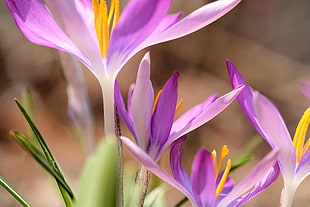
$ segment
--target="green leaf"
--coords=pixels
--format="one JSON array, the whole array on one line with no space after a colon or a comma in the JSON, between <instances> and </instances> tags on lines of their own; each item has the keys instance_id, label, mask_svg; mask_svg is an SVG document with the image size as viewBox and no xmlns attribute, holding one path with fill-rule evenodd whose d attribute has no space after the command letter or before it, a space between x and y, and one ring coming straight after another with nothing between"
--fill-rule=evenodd
<instances>
[{"instance_id":1,"label":"green leaf","mask_svg":"<svg viewBox=\"0 0 310 207\"><path fill-rule=\"evenodd\" d=\"M75 200L74 207L93 207L112 206L110 207L118 206L118 189L119 167L118 146L116 140L117 138L113 136L107 136L102 140L97 149L95 154L88 158L84 167L82 173L80 180L78 195L77 199Z\"/></svg>"},{"instance_id":2,"label":"green leaf","mask_svg":"<svg viewBox=\"0 0 310 207\"><path fill-rule=\"evenodd\" d=\"M150 207L165 206L165 194L168 188L169 188L168 185L164 184L162 184L151 191L146 197L144 203L143 207Z\"/></svg>"},{"instance_id":3,"label":"green leaf","mask_svg":"<svg viewBox=\"0 0 310 207\"><path fill-rule=\"evenodd\" d=\"M1 176L0 179L0 185L4 187L20 204L25 207L31 207L31 205L25 201L23 197L14 190Z\"/></svg>"},{"instance_id":4,"label":"green leaf","mask_svg":"<svg viewBox=\"0 0 310 207\"><path fill-rule=\"evenodd\" d=\"M24 105L26 110L31 118L34 119L34 111L32 95L29 89L27 87L22 93L22 102ZM27 137L28 137L32 140L30 141L35 141L35 136L30 126L28 124L26 125L27 129Z\"/></svg>"},{"instance_id":5,"label":"green leaf","mask_svg":"<svg viewBox=\"0 0 310 207\"><path fill-rule=\"evenodd\" d=\"M247 155L249 156L246 156L233 163L232 168L231 166L230 172L231 172L245 164L250 161L255 157L251 155Z\"/></svg>"},{"instance_id":6,"label":"green leaf","mask_svg":"<svg viewBox=\"0 0 310 207\"><path fill-rule=\"evenodd\" d=\"M37 141L38 141L43 152L47 160L52 167L67 185L68 186L69 186L65 181L64 175L60 169L53 155L43 137L33 121L30 116L24 108L16 98L15 101L20 110L21 111L32 130L35 136ZM72 205L73 194L71 190L67 192L67 188L63 188L63 185L56 180L65 203L67 207L71 207Z\"/></svg>"},{"instance_id":7,"label":"green leaf","mask_svg":"<svg viewBox=\"0 0 310 207\"><path fill-rule=\"evenodd\" d=\"M70 188L66 182L54 169L46 159L45 157L39 149L38 149L26 139L23 135L18 132L14 131L11 131L11 135L15 138L17 142L21 144L33 157L36 161L54 177L59 184L69 193L70 197L74 198L73 197L73 193Z\"/></svg>"}]
</instances>

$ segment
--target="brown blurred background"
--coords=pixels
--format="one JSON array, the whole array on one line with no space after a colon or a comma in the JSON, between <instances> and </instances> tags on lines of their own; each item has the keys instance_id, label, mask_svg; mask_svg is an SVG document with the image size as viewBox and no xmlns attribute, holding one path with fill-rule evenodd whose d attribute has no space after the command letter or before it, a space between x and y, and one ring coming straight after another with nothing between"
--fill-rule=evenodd
<instances>
[{"instance_id":1,"label":"brown blurred background","mask_svg":"<svg viewBox=\"0 0 310 207\"><path fill-rule=\"evenodd\" d=\"M225 59L230 59L237 67L251 86L266 95L277 105L287 124L292 135L301 115L309 103L300 91L299 85L300 81L310 79L310 22L310 2L306 0L293 1L281 0L244 0L241 4L221 19L205 28L186 37L151 47L152 77L155 90L158 91L175 70L180 70L179 87L179 97L184 99L184 104L178 114L181 114L191 107L201 102L213 92L222 95L231 89L225 66ZM63 206L53 183L38 165L9 135L9 130L14 129L25 132L24 121L13 100L15 97L20 98L24 88L30 88L33 95L36 113L36 121L71 183L76 189L81 167L85 160L86 154L70 133L70 125L66 110L67 103L66 86L57 52L52 49L31 44L18 30L7 10L5 3L1 0L0 5L0 144L0 175L4 178L34 206ZM230 157L237 155L240 149L257 134L243 114L238 104L234 104L213 120L190 134L184 146L184 167L190 171L191 162L198 149L203 145L209 150L215 149L219 150L224 143L230 146ZM84 69L90 100L95 117L95 129L98 140L103 134L102 99L98 83L88 70ZM282 182L281 176L273 186L245 206L278 206ZM119 76L119 81L125 96L130 84L134 82L138 64L146 50L131 59ZM256 159L233 173L232 177L240 181L250 170L270 149L264 142L255 152ZM171 12L183 11L184 15L209 2L205 0L173 1ZM306 206L310 203L308 187L310 183L307 179L300 187L295 198L294 206ZM0 206L14 207L19 205L7 192L0 188ZM173 206L183 195L172 189L167 200L167 206ZM163 166L168 164L168 155L162 161ZM128 163L135 163L130 155L127 155ZM123 135L131 136L124 127Z\"/></svg>"}]
</instances>

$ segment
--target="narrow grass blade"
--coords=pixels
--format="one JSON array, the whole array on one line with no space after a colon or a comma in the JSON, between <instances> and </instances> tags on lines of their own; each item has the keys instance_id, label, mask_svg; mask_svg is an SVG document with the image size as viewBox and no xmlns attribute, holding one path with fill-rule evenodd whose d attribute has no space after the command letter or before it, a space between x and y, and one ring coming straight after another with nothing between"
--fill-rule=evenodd
<instances>
[{"instance_id":1,"label":"narrow grass blade","mask_svg":"<svg viewBox=\"0 0 310 207\"><path fill-rule=\"evenodd\" d=\"M67 186L69 185L65 182L65 178L64 175L60 169L53 155L43 137L33 121L30 116L18 100L14 99L21 112L31 128L36 138L39 143L42 150L47 160L50 164L52 167L67 185ZM73 206L72 205L72 201L68 198L73 198L73 194L72 191L68 193L67 189L63 189L62 184L57 182L62 195L67 207Z\"/></svg>"},{"instance_id":2,"label":"narrow grass blade","mask_svg":"<svg viewBox=\"0 0 310 207\"><path fill-rule=\"evenodd\" d=\"M250 161L255 157L251 155L247 155L249 156L246 156L240 159L236 162L234 162L232 167L231 168L230 172L231 172L245 164Z\"/></svg>"},{"instance_id":3,"label":"narrow grass blade","mask_svg":"<svg viewBox=\"0 0 310 207\"><path fill-rule=\"evenodd\" d=\"M21 134L19 132L13 131L12 130L11 134L17 141L19 143L27 150L40 165L50 173L63 188L67 191L71 198L73 198L73 192L65 181L54 169L46 159L40 150L39 150L32 144Z\"/></svg>"},{"instance_id":4,"label":"narrow grass blade","mask_svg":"<svg viewBox=\"0 0 310 207\"><path fill-rule=\"evenodd\" d=\"M31 207L31 205L27 202L25 201L23 197L14 190L1 176L0 178L0 185L4 187L20 204L25 207Z\"/></svg>"}]
</instances>

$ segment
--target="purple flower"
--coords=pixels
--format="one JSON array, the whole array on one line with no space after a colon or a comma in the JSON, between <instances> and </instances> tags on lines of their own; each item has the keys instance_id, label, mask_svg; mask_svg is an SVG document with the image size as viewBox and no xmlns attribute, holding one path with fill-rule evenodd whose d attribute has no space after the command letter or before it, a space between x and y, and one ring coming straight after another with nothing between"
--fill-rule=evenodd
<instances>
[{"instance_id":1,"label":"purple flower","mask_svg":"<svg viewBox=\"0 0 310 207\"><path fill-rule=\"evenodd\" d=\"M198 9L184 18L180 20L181 13L169 15L167 13L171 4L171 0L131 0L120 16L120 4L119 0L112 0L109 9L106 0L44 0L44 4L42 0L6 0L7 5L17 25L27 38L33 43L58 49L68 53L74 56L87 66L100 82L104 98L104 107L105 133L114 133L114 85L117 74L128 60L135 54L142 49L155 44L182 37L195 31L213 22L225 14L237 5L242 0L219 0L208 4Z\"/></svg>"},{"instance_id":2,"label":"purple flower","mask_svg":"<svg viewBox=\"0 0 310 207\"><path fill-rule=\"evenodd\" d=\"M300 183L310 174L310 152L309 148L310 144L309 138L304 144L310 120L310 108L307 109L299 122L294 136L293 141L283 120L279 112L271 101L257 91L253 90L245 81L241 75L230 61L227 61L227 65L230 78L233 88L238 87L240 83L245 85L244 89L237 97L238 101L246 115L252 124L261 135L270 145L273 149L280 149L279 160L279 164L284 181L284 185L281 197L281 206L291 206L295 192Z\"/></svg>"},{"instance_id":3,"label":"purple flower","mask_svg":"<svg viewBox=\"0 0 310 207\"><path fill-rule=\"evenodd\" d=\"M148 52L144 57L140 64L139 70L137 75L136 84L129 92L128 105L128 111L126 109L118 86L116 84L115 93L115 100L119 115L125 123L133 135L137 144L141 149L149 154L156 161L160 158L162 153L170 146L173 141L202 125L214 117L222 111L234 100L238 93L242 90L242 85L232 91L219 98L215 94L206 99L206 101L192 108L175 121L175 114L179 107L177 106L178 92L177 90L178 86L177 78L178 80L179 73L175 72L165 85L157 97L154 104L154 93L151 81L150 80L150 58Z\"/></svg>"},{"instance_id":4,"label":"purple flower","mask_svg":"<svg viewBox=\"0 0 310 207\"><path fill-rule=\"evenodd\" d=\"M219 173L219 170L224 159L228 152L228 148L224 146L219 161L214 150L211 155L205 148L200 149L195 157L192 165L191 176L188 175L181 165L181 160L183 151L181 145L186 136L184 136L172 143L170 155L170 164L173 177L172 177L159 166L156 163L153 159L140 148L134 144L127 138L122 138L123 142L128 146L130 151L138 161L142 163L145 167L159 177L185 194L192 204L193 206L200 207L206 206L209 207L233 207L242 205L264 190L275 181L278 176L280 171L278 166L276 163L278 155L278 151L273 150L237 185L234 188L234 182L228 175L231 165L231 161L227 160L227 165L224 172Z\"/></svg>"}]
</instances>

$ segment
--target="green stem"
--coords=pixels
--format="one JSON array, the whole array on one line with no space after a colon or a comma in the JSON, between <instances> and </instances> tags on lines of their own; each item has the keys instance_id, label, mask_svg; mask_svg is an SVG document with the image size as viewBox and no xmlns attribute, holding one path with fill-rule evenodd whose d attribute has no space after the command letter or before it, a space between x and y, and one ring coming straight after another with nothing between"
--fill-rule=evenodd
<instances>
[{"instance_id":1,"label":"green stem","mask_svg":"<svg viewBox=\"0 0 310 207\"><path fill-rule=\"evenodd\" d=\"M17 201L19 201L20 204L25 207L31 207L31 205L26 202L23 197L16 192L1 176L0 179L0 185L4 187Z\"/></svg>"},{"instance_id":2,"label":"green stem","mask_svg":"<svg viewBox=\"0 0 310 207\"><path fill-rule=\"evenodd\" d=\"M141 166L136 175L134 187L133 192L133 196L131 202L131 206L143 207L144 202L149 184L150 178L150 172L143 166Z\"/></svg>"},{"instance_id":3,"label":"green stem","mask_svg":"<svg viewBox=\"0 0 310 207\"><path fill-rule=\"evenodd\" d=\"M118 134L118 132L119 128L116 128L117 124L117 120L115 119L116 115L115 109L114 92L115 80L116 78L112 76L113 77L109 77L100 79L100 83L102 91L103 97L104 120L104 128L105 136L112 135L117 138L118 145L119 167L119 188L118 203L120 207L123 207L123 162L122 145L119 138L120 134Z\"/></svg>"},{"instance_id":4,"label":"green stem","mask_svg":"<svg viewBox=\"0 0 310 207\"><path fill-rule=\"evenodd\" d=\"M181 206L189 200L187 199L189 198L185 197L177 203L174 207L180 207Z\"/></svg>"}]
</instances>

